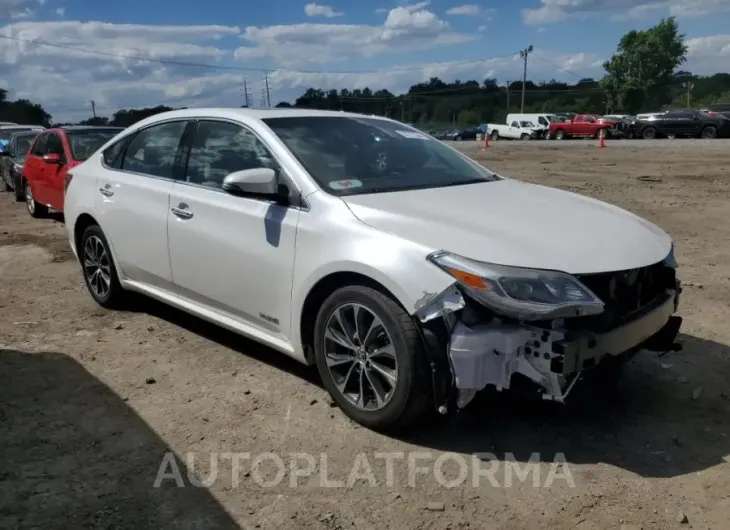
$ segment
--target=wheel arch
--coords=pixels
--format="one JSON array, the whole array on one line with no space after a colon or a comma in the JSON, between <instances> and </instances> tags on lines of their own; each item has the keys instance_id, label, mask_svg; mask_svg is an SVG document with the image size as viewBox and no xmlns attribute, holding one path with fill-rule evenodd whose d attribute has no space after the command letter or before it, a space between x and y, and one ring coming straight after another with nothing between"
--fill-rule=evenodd
<instances>
[{"instance_id":1,"label":"wheel arch","mask_svg":"<svg viewBox=\"0 0 730 530\"><path fill-rule=\"evenodd\" d=\"M328 273L318 280L309 290L303 302L298 320L299 329L298 336L300 340L307 364L314 364L313 344L314 340L314 325L320 308L327 298L339 288L351 285L360 285L372 288L391 298L410 314L413 311L408 309L403 299L403 294L399 297L382 282L373 278L374 275L348 270Z\"/></svg>"},{"instance_id":2,"label":"wheel arch","mask_svg":"<svg viewBox=\"0 0 730 530\"><path fill-rule=\"evenodd\" d=\"M79 249L79 246L81 238L85 230L90 226L96 225L99 226L98 221L91 215L87 213L81 213L76 219L73 232L74 236L74 245L78 253Z\"/></svg>"}]
</instances>

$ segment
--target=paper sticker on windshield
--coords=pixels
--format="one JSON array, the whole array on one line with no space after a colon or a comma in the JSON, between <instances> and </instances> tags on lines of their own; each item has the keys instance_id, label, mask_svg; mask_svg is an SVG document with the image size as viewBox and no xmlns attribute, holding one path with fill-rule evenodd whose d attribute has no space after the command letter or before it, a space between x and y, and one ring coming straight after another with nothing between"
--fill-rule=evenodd
<instances>
[{"instance_id":1,"label":"paper sticker on windshield","mask_svg":"<svg viewBox=\"0 0 730 530\"><path fill-rule=\"evenodd\" d=\"M329 183L330 188L338 190L342 190L362 187L362 182L358 180L346 179L345 180L333 181Z\"/></svg>"},{"instance_id":2,"label":"paper sticker on windshield","mask_svg":"<svg viewBox=\"0 0 730 530\"><path fill-rule=\"evenodd\" d=\"M402 136L406 138L413 139L425 140L429 138L425 135L421 133L413 131L403 130L396 130L395 132Z\"/></svg>"}]
</instances>

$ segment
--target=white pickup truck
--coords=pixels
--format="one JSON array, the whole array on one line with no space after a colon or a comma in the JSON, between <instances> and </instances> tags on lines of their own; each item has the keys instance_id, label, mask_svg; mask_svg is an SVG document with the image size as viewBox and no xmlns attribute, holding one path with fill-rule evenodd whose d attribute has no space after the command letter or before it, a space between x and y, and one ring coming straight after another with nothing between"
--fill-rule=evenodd
<instances>
[{"instance_id":1,"label":"white pickup truck","mask_svg":"<svg viewBox=\"0 0 730 530\"><path fill-rule=\"evenodd\" d=\"M542 138L545 127L539 127L529 121L517 121L515 120L508 124L488 124L487 129L487 133L491 140L495 141L501 138L511 139L530 140Z\"/></svg>"}]
</instances>

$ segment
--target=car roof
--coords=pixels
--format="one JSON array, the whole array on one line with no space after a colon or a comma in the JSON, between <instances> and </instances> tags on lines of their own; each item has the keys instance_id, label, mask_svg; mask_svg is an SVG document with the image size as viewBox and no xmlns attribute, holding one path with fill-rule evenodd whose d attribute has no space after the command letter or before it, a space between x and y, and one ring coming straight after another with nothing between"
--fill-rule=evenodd
<instances>
[{"instance_id":1,"label":"car roof","mask_svg":"<svg viewBox=\"0 0 730 530\"><path fill-rule=\"evenodd\" d=\"M33 124L33 125L14 124L12 125L0 125L0 129L4 130L23 129L28 129L30 128L36 130L45 130L45 127L38 125Z\"/></svg>"},{"instance_id":2,"label":"car roof","mask_svg":"<svg viewBox=\"0 0 730 530\"><path fill-rule=\"evenodd\" d=\"M150 116L131 126L136 129L160 121L179 118L193 118L202 116L224 118L254 119L261 120L269 118L323 117L335 117L368 118L389 121L394 121L380 116L338 111L333 111L298 108L258 109L233 107L229 108L223 107L206 107L202 108L193 108L168 111Z\"/></svg>"},{"instance_id":3,"label":"car roof","mask_svg":"<svg viewBox=\"0 0 730 530\"><path fill-rule=\"evenodd\" d=\"M125 127L111 126L97 126L75 125L71 125L67 126L58 127L58 129L68 131L74 131L97 130L123 130Z\"/></svg>"}]
</instances>

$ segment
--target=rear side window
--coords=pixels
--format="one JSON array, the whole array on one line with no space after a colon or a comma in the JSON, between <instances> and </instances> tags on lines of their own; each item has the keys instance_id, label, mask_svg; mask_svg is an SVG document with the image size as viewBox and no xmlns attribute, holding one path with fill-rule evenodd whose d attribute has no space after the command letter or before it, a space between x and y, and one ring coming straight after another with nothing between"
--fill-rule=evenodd
<instances>
[{"instance_id":1,"label":"rear side window","mask_svg":"<svg viewBox=\"0 0 730 530\"><path fill-rule=\"evenodd\" d=\"M175 121L152 126L138 132L129 143L123 157L121 169L127 171L164 178L173 178L176 157L187 121Z\"/></svg>"},{"instance_id":2,"label":"rear side window","mask_svg":"<svg viewBox=\"0 0 730 530\"><path fill-rule=\"evenodd\" d=\"M43 156L45 153L45 148L48 136L48 134L41 134L37 139L32 148L31 154L35 156Z\"/></svg>"}]
</instances>

